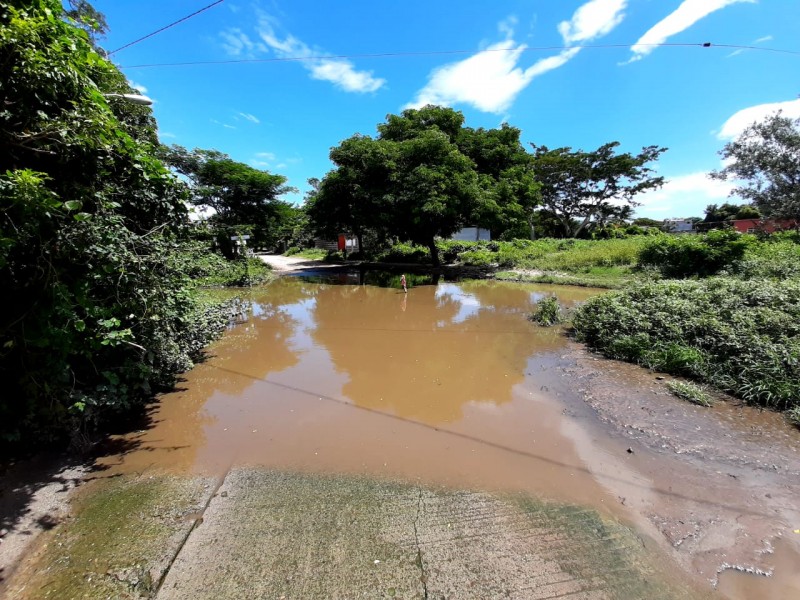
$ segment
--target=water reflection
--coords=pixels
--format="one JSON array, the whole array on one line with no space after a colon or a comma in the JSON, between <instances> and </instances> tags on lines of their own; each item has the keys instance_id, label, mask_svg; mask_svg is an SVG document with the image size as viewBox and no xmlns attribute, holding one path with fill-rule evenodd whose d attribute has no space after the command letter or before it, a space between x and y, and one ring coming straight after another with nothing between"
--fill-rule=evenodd
<instances>
[{"instance_id":1,"label":"water reflection","mask_svg":"<svg viewBox=\"0 0 800 600\"><path fill-rule=\"evenodd\" d=\"M322 283L286 277L243 297L245 319L210 348L210 358L187 374L181 391L165 395L153 410L154 427L137 435L135 441L140 450L123 457L123 464L133 470L156 464L178 468L222 469L235 460L282 466L321 461L322 448L331 469L369 463L364 454L373 454L376 465L382 460L406 460L400 471L413 472L432 454L437 454L437 469L445 472L454 468L438 439L420 430L399 429L380 415L394 415L404 422L454 429L480 437L490 432L496 441L518 440L524 445L532 419L557 429L554 415L518 402L537 387L528 366L532 356L557 351L565 342L560 330L538 328L525 318L541 297L554 293L548 287L490 282L441 283L437 286L408 276L411 287L407 295L399 289L399 275L383 275L384 287ZM593 291L578 289L559 293L566 305L587 298ZM455 471L474 470L475 466L457 465ZM353 411L352 404L368 412ZM457 447L447 442L445 450Z\"/></svg>"}]
</instances>

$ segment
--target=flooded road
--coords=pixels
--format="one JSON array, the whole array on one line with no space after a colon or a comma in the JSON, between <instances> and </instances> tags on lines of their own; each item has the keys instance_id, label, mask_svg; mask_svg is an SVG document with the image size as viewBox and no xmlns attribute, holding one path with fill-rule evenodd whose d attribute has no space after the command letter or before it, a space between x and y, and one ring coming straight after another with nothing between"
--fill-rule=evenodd
<instances>
[{"instance_id":1,"label":"flooded road","mask_svg":"<svg viewBox=\"0 0 800 600\"><path fill-rule=\"evenodd\" d=\"M553 368L566 341L560 330L536 327L525 318L540 299L555 293L553 288L486 282L414 286L407 295L394 288L311 283L286 277L248 298L243 322L210 349L211 358L188 373L180 391L163 397L154 415L156 426L129 439L138 449L122 456L117 468L133 472L155 465L162 469L218 473L237 463L328 472L370 473L450 485L534 491L554 498L596 503L601 493L578 446L583 443L550 388L558 375ZM557 291L567 307L597 292L577 288Z\"/></svg>"},{"instance_id":2,"label":"flooded road","mask_svg":"<svg viewBox=\"0 0 800 600\"><path fill-rule=\"evenodd\" d=\"M558 328L539 328L526 318L542 298L555 294L566 308L587 299L599 290L483 281L426 285L426 279L411 277L408 295L398 288L399 276L372 274L374 285L356 285L352 275L340 274L313 279L285 277L245 295L240 323L209 349L210 358L185 375L176 392L163 396L152 412L152 427L117 440L127 450L100 460L111 474L167 473L220 476L243 466L313 474L361 475L459 489L530 493L534 497L588 507L634 526L644 546L665 559L665 575L680 563L686 572L671 577L717 583L726 556L732 569L741 564L734 548L749 559L799 514L788 488L775 497L783 512L755 503L740 488L757 490L760 482L734 470L720 474L720 485L703 485L709 474L665 457L632 450L630 439L609 432L577 391L582 374L564 369L571 344ZM780 542L775 564L782 565L773 580L726 572L720 587L726 598L749 598L756 589L760 597L792 598L800 583L791 567L797 564L796 545ZM627 365L617 366L632 383L648 374ZM690 545L694 535L700 546L685 558L674 552ZM786 454L796 451L796 436L786 430ZM675 421L693 430L695 414ZM715 535L703 539L697 532L708 525Z\"/></svg>"}]
</instances>

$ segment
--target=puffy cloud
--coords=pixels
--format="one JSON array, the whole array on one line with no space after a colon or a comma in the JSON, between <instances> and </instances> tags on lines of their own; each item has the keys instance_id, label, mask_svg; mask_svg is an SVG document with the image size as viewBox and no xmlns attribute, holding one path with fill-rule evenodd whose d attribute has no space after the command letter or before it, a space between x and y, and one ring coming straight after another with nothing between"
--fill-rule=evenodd
<instances>
[{"instance_id":1,"label":"puffy cloud","mask_svg":"<svg viewBox=\"0 0 800 600\"><path fill-rule=\"evenodd\" d=\"M627 0L591 0L577 9L570 21L565 21L559 24L558 29L564 40L565 44L583 43L607 34L624 20L624 11L627 6Z\"/></svg>"},{"instance_id":2,"label":"puffy cloud","mask_svg":"<svg viewBox=\"0 0 800 600\"><path fill-rule=\"evenodd\" d=\"M702 216L707 205L736 200L727 198L734 187L734 183L712 179L707 172L697 172L666 179L666 183L659 189L645 192L637 196L636 200L642 204L636 211L637 216L646 216L658 218Z\"/></svg>"},{"instance_id":3,"label":"puffy cloud","mask_svg":"<svg viewBox=\"0 0 800 600\"><path fill-rule=\"evenodd\" d=\"M671 37L687 29L706 16L730 5L744 2L753 3L757 0L684 0L676 10L655 25L642 36L631 49L635 55L631 58L631 62L639 60L650 53L655 49L655 45L664 43Z\"/></svg>"},{"instance_id":4,"label":"puffy cloud","mask_svg":"<svg viewBox=\"0 0 800 600\"><path fill-rule=\"evenodd\" d=\"M275 30L274 19L262 14L258 24L258 30L261 40L280 57L304 59L301 64L310 72L312 79L327 81L348 92L364 93L377 91L386 83L384 79L375 77L370 71L357 70L350 60L335 58L325 58L325 52L315 52L303 41L290 34L281 37Z\"/></svg>"},{"instance_id":5,"label":"puffy cloud","mask_svg":"<svg viewBox=\"0 0 800 600\"><path fill-rule=\"evenodd\" d=\"M739 136L746 128L754 123L761 121L772 114L781 111L784 116L794 119L800 118L800 99L788 101L762 104L746 108L737 112L728 119L722 126L717 136L720 140L730 140Z\"/></svg>"},{"instance_id":6,"label":"puffy cloud","mask_svg":"<svg viewBox=\"0 0 800 600\"><path fill-rule=\"evenodd\" d=\"M525 70L519 65L519 61L528 46L514 42L512 25L517 21L510 17L499 24L498 28L507 38L463 60L438 67L432 71L426 84L405 108L416 108L429 104L451 105L461 103L470 105L481 111L500 114L509 109L519 93L537 77L561 67L578 54L581 48L568 48L556 55L539 60ZM623 18L627 0L591 0L577 9L570 20L561 23L558 28L567 44L587 41L609 33Z\"/></svg>"}]
</instances>

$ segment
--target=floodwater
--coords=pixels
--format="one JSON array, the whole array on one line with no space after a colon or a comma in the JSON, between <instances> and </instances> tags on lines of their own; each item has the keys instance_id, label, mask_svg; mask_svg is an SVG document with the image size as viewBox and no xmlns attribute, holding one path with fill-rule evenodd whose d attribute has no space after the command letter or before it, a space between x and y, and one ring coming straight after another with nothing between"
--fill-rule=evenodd
<instances>
[{"instance_id":1,"label":"floodwater","mask_svg":"<svg viewBox=\"0 0 800 600\"><path fill-rule=\"evenodd\" d=\"M211 357L187 374L180 391L163 396L153 415L154 427L128 438L133 450L111 460L119 470L138 471L153 467L176 471L225 472L233 463L317 471L376 474L439 484L509 490L527 490L554 498L595 505L602 494L589 463L603 463L602 472L637 482L622 463L598 452L591 439L564 415L564 408L551 388L557 383L559 351L567 342L559 328L539 328L526 318L542 298L557 294L567 308L594 295L598 290L490 282L441 283L437 285L417 285L412 277L408 295L395 287L329 284L288 277L251 293L243 307L242 321L209 349Z\"/></svg>"},{"instance_id":2,"label":"floodwater","mask_svg":"<svg viewBox=\"0 0 800 600\"><path fill-rule=\"evenodd\" d=\"M245 465L310 472L362 474L455 487L530 493L554 500L584 505L633 523L647 544L662 537L645 515L650 509L680 499L681 474L665 471L660 457L628 453L626 440L608 435L565 379L563 356L568 341L559 328L540 328L526 318L544 297L557 296L562 306L571 307L602 291L556 286L478 281L434 284L424 277L409 276L409 293L399 289L399 277L385 274L341 275L306 278L284 277L264 287L245 292L240 321L209 349L210 358L186 374L177 391L164 395L152 410L152 427L120 439L125 451L100 460L114 472L162 471L224 475L232 466ZM727 597L793 597L766 594L765 590L795 590L798 583L791 566L776 571L783 582L729 572L719 582ZM780 552L781 561L796 561L797 553L787 547ZM697 488L697 502L713 502L706 489Z\"/></svg>"}]
</instances>

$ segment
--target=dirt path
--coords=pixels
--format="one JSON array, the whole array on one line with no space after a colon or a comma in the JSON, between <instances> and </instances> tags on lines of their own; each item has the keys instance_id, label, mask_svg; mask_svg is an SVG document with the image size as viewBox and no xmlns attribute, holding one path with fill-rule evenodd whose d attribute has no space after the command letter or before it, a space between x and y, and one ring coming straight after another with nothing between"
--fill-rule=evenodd
<instances>
[{"instance_id":1,"label":"dirt path","mask_svg":"<svg viewBox=\"0 0 800 600\"><path fill-rule=\"evenodd\" d=\"M295 273L308 270L313 270L335 268L341 268L341 265L326 263L319 260L309 259L300 257L277 255L257 255L260 259L273 268L273 270L280 274Z\"/></svg>"}]
</instances>

